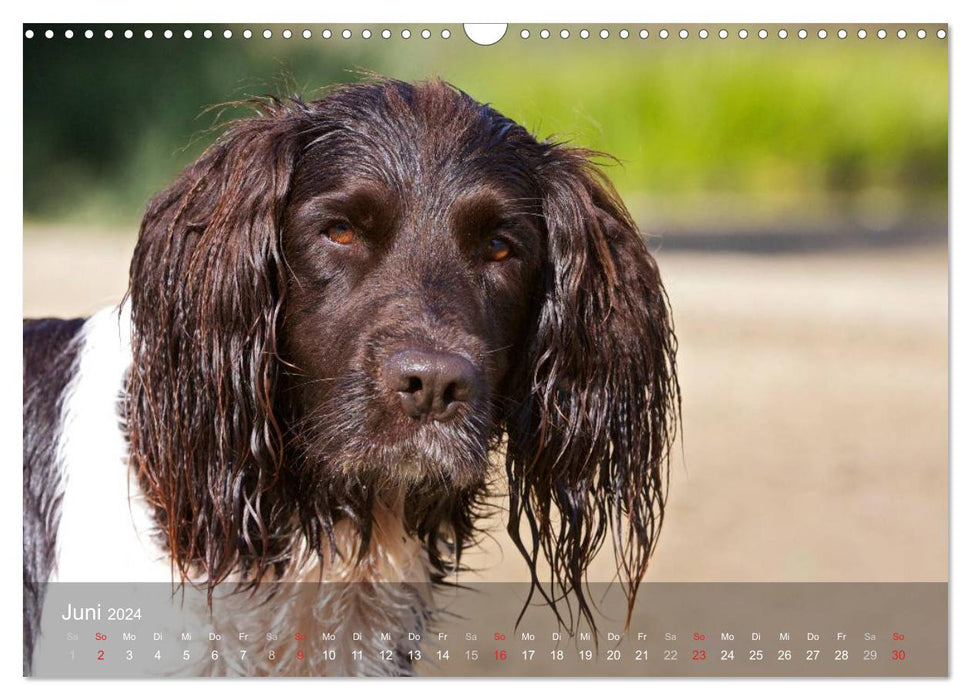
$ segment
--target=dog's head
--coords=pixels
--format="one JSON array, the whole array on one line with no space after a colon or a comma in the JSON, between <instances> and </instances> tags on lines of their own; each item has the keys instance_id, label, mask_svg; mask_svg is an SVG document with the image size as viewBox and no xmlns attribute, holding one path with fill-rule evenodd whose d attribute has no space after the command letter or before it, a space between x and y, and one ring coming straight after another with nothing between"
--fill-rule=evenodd
<instances>
[{"instance_id":1,"label":"dog's head","mask_svg":"<svg viewBox=\"0 0 971 700\"><path fill-rule=\"evenodd\" d=\"M401 501L408 526L428 543L433 563L442 568L458 557L471 532L474 506L486 485L491 453L504 450L509 496L509 532L534 571L544 557L559 584L581 597L585 569L608 535L632 595L645 569L663 514L666 459L678 410L674 333L657 267L611 186L581 150L535 140L523 127L447 85L385 81L342 87L320 102L266 101L257 117L238 122L147 209L131 270L134 352L128 407L132 453L143 482L157 508L176 561L219 580L235 569L281 565L297 532L323 548L336 520L351 519L367 537L369 508L382 499Z\"/></svg>"},{"instance_id":2,"label":"dog's head","mask_svg":"<svg viewBox=\"0 0 971 700\"><path fill-rule=\"evenodd\" d=\"M281 220L285 302L280 320L280 355L290 364L285 382L295 412L293 430L316 467L407 484L430 482L449 490L483 481L489 448L499 438L512 395L513 359L525 355L545 254L538 167L541 148L521 127L443 85L421 87L394 83L344 89L312 107L311 138L302 146Z\"/></svg>"}]
</instances>

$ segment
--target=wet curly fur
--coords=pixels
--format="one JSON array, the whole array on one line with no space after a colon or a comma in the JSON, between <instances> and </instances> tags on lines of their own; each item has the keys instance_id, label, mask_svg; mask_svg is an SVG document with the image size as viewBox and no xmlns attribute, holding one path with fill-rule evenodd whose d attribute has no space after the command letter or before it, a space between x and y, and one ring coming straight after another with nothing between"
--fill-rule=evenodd
<instances>
[{"instance_id":1,"label":"wet curly fur","mask_svg":"<svg viewBox=\"0 0 971 700\"><path fill-rule=\"evenodd\" d=\"M461 563L462 552L474 541L484 502L495 485L489 456L502 455L508 489L508 533L531 570L533 589L572 627L575 611L592 623L593 605L584 591L585 570L608 539L631 607L662 525L668 457L679 414L675 335L658 268L626 209L588 151L535 139L523 127L447 84L380 80L340 87L320 101L266 99L253 103L259 115L238 121L147 208L131 267L132 353L124 404L132 461L176 567L186 576L214 585L231 577L259 580L284 577L313 557L353 559L369 549L376 507L397 507L405 530L422 543L432 581L441 581ZM408 420L382 384L381 363L403 346L459 353L476 367L479 391L456 418L446 423ZM482 258L482 247L498 235L511 252L502 262ZM352 245L335 244L323 235L336 221L355 232ZM341 551L337 531L356 533L355 552Z\"/></svg>"}]
</instances>

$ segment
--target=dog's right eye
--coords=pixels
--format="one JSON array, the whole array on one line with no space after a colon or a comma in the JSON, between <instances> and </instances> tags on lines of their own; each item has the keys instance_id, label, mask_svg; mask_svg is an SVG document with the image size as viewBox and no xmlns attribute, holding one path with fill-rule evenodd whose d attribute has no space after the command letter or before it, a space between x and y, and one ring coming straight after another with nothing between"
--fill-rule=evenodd
<instances>
[{"instance_id":1,"label":"dog's right eye","mask_svg":"<svg viewBox=\"0 0 971 700\"><path fill-rule=\"evenodd\" d=\"M337 223L331 225L326 228L325 233L326 237L333 242L342 245L350 245L356 241L357 235L354 229L348 223Z\"/></svg>"},{"instance_id":2,"label":"dog's right eye","mask_svg":"<svg viewBox=\"0 0 971 700\"><path fill-rule=\"evenodd\" d=\"M486 256L489 261L495 262L499 262L508 258L512 252L511 247L507 240L500 236L494 236L488 242L486 248Z\"/></svg>"}]
</instances>

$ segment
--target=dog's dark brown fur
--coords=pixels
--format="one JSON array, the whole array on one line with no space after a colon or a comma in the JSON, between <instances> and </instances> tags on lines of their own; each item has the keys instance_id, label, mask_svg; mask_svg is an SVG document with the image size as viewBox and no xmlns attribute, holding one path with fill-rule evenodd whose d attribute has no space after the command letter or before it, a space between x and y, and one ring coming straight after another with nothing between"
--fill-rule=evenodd
<instances>
[{"instance_id":1,"label":"dog's dark brown fur","mask_svg":"<svg viewBox=\"0 0 971 700\"><path fill-rule=\"evenodd\" d=\"M134 355L126 408L133 459L175 561L184 573L216 583L242 571L254 579L278 575L307 553L334 551L334 527L351 525L367 543L375 505L402 502L405 528L423 541L437 579L451 569L474 537L481 504L487 494L489 453L504 449L509 498L508 531L533 572L533 586L551 603L566 591L589 620L592 604L584 594L585 569L609 536L631 605L659 532L664 509L667 459L679 411L675 337L660 273L624 206L586 151L537 140L507 117L440 82L414 85L388 80L342 87L318 102L268 100L256 103L260 116L240 121L149 206L130 272ZM474 365L476 391L448 421L416 420L403 412L382 370L391 354L413 348L453 353ZM336 225L354 233L349 244L327 238ZM541 583L536 568L544 558L552 569L552 582ZM499 261L487 253L495 245L508 247L509 256Z\"/></svg>"}]
</instances>

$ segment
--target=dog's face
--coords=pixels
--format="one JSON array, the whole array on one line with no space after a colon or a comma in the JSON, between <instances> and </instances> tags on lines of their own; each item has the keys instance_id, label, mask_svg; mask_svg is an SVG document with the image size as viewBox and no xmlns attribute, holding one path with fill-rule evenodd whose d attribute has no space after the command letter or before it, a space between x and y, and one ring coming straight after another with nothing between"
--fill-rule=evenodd
<instances>
[{"instance_id":1,"label":"dog's face","mask_svg":"<svg viewBox=\"0 0 971 700\"><path fill-rule=\"evenodd\" d=\"M535 167L540 147L532 138L491 111L473 111L461 103L415 100L410 106L396 101L360 105L360 112L335 124L304 152L296 169L283 223L283 250L288 272L281 333L281 355L288 365L287 384L296 408L294 434L319 468L360 471L402 482L430 480L446 488L483 480L490 445L500 436L503 413L510 411L512 364L522 361L539 288L545 246L541 202Z\"/></svg>"},{"instance_id":2,"label":"dog's face","mask_svg":"<svg viewBox=\"0 0 971 700\"><path fill-rule=\"evenodd\" d=\"M544 592L550 604L571 591L584 615L591 614L581 588L587 567L608 537L631 602L657 537L663 513L666 465L679 408L673 328L657 266L624 206L586 151L537 140L510 119L443 83L414 85L388 80L342 87L320 102L264 100L258 117L240 120L147 208L131 268L132 364L125 401L132 459L178 567L217 582L242 570L257 576L289 565L294 557L332 547L338 522L369 540L376 509L392 504L405 530L421 541L435 576L450 572L476 531L478 507L491 485L485 472L493 446L504 447L509 535L536 578L538 562L545 559L560 590Z\"/></svg>"}]
</instances>

